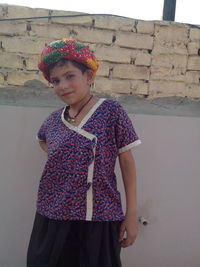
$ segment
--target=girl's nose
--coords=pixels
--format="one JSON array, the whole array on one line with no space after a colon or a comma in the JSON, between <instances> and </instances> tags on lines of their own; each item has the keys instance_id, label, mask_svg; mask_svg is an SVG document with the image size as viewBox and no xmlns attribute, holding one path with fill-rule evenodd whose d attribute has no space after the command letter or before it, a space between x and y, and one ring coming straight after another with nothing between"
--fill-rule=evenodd
<instances>
[{"instance_id":1,"label":"girl's nose","mask_svg":"<svg viewBox=\"0 0 200 267\"><path fill-rule=\"evenodd\" d=\"M66 81L60 81L59 88L61 90L63 90L68 89L69 85L70 84Z\"/></svg>"}]
</instances>

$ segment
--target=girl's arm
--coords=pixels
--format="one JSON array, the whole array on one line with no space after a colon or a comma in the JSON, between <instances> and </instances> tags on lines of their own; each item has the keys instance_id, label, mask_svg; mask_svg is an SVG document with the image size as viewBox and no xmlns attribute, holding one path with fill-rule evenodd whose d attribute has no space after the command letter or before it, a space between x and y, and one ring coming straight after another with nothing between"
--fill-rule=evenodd
<instances>
[{"instance_id":1,"label":"girl's arm","mask_svg":"<svg viewBox=\"0 0 200 267\"><path fill-rule=\"evenodd\" d=\"M43 141L39 140L39 144L42 149L47 153L47 145L45 141Z\"/></svg>"},{"instance_id":2,"label":"girl's arm","mask_svg":"<svg viewBox=\"0 0 200 267\"><path fill-rule=\"evenodd\" d=\"M126 150L128 151L122 152L119 156L119 161L125 190L126 198L126 210L125 219L122 223L120 229L120 235L119 240L121 243L122 247L127 247L131 245L132 245L136 238L138 230L137 221L137 212L136 191L136 172L135 163L131 150ZM124 238L124 236L126 232L126 236Z\"/></svg>"}]
</instances>

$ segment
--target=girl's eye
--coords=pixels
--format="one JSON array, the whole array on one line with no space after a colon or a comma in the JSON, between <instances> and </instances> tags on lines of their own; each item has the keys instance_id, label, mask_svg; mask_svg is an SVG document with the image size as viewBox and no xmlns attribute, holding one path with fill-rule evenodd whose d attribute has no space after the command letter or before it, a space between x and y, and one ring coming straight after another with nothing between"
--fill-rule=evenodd
<instances>
[{"instance_id":1,"label":"girl's eye","mask_svg":"<svg viewBox=\"0 0 200 267\"><path fill-rule=\"evenodd\" d=\"M51 80L51 82L53 85L57 85L59 82L60 81L56 79L52 79L54 80Z\"/></svg>"},{"instance_id":2,"label":"girl's eye","mask_svg":"<svg viewBox=\"0 0 200 267\"><path fill-rule=\"evenodd\" d=\"M68 79L70 79L74 77L74 75L73 74L69 74L65 77Z\"/></svg>"}]
</instances>

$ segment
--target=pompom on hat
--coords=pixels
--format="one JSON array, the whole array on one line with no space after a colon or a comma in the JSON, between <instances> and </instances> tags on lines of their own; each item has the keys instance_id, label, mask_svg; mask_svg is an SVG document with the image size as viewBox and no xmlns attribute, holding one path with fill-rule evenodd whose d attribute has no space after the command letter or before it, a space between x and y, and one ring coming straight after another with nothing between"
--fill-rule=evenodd
<instances>
[{"instance_id":1,"label":"pompom on hat","mask_svg":"<svg viewBox=\"0 0 200 267\"><path fill-rule=\"evenodd\" d=\"M56 63L60 60L62 59L66 59L74 61L81 63L91 69L93 73L93 77L95 77L99 65L96 58L91 50L86 46L71 39L64 38L59 40L51 42L51 43L44 48L39 56L38 61L38 67L39 69L43 74L46 80L50 82L49 72L48 70L49 66Z\"/></svg>"}]
</instances>

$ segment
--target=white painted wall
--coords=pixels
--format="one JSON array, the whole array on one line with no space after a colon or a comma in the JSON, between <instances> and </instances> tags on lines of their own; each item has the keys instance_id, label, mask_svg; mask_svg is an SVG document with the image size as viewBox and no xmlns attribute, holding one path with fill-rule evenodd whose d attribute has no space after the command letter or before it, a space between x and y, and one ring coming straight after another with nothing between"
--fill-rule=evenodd
<instances>
[{"instance_id":1,"label":"white painted wall","mask_svg":"<svg viewBox=\"0 0 200 267\"><path fill-rule=\"evenodd\" d=\"M138 215L146 217L150 223L146 226L141 226L136 242L133 246L122 251L123 267L200 267L200 256L199 252L200 244L200 215L199 210L200 192L200 118L175 117L143 115L131 116L135 122L136 129L142 140L142 145L136 147L134 153L137 165L138 181L138 204L139 210ZM35 138L36 133L43 120L52 109L44 108L0 106L0 237L0 267L25 267L27 247L34 218L37 189L42 169L45 162L45 154L40 149ZM122 188L122 184L119 173L119 187ZM117 165L117 172L120 172Z\"/></svg>"}]
</instances>

